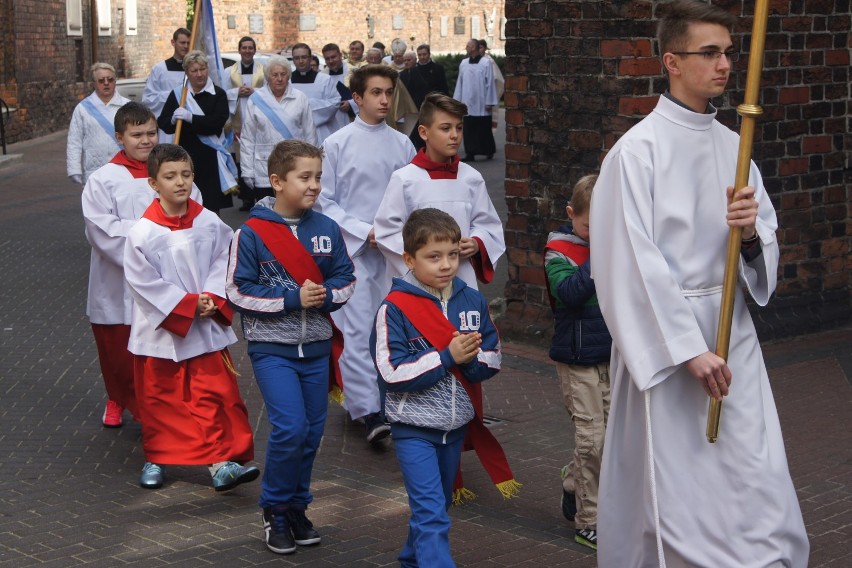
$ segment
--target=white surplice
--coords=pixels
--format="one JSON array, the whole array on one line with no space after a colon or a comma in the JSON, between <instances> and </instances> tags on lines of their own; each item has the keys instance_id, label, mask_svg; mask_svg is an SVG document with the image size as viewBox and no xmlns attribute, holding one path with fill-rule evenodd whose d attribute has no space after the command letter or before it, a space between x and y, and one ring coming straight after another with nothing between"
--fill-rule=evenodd
<instances>
[{"instance_id":1,"label":"white surplice","mask_svg":"<svg viewBox=\"0 0 852 568\"><path fill-rule=\"evenodd\" d=\"M763 253L747 265L741 256L728 361L733 377L729 396L725 398L718 441L711 445L705 438L708 398L698 381L687 370L684 362L715 347L727 237L725 186L733 185L739 136L715 120L715 111L699 115L662 96L655 110L620 139L606 157L591 201L591 268L600 305L614 341L611 365L612 401L605 441L599 498L598 534L602 543L597 557L600 568L669 567L806 567L809 547L795 490L790 477L778 417L762 355L743 292L745 288L757 304L765 306L774 290L779 256L776 216L756 167L751 165L750 184L755 186L760 208L756 227Z\"/></svg>"},{"instance_id":2,"label":"white surplice","mask_svg":"<svg viewBox=\"0 0 852 568\"><path fill-rule=\"evenodd\" d=\"M344 406L354 419L379 411L380 403L375 367L369 349L369 337L378 307L389 291L386 278L386 265L382 253L366 244L377 210L393 172L409 163L416 153L410 139L383 123L371 126L357 116L352 123L331 135L324 142L322 190L314 208L338 222L348 251L354 265L357 284L353 295L342 308L332 313L335 323L346 339L340 366L344 384Z\"/></svg>"},{"instance_id":3,"label":"white surplice","mask_svg":"<svg viewBox=\"0 0 852 568\"><path fill-rule=\"evenodd\" d=\"M233 230L221 221L216 214L204 209L194 220L191 228L173 231L144 217L137 222L127 235L125 249L125 274L134 301L131 333L128 349L135 354L179 361L183 361L196 356L221 350L237 341L235 334L229 326L223 326L213 318L195 318L185 338L159 327L187 294L207 292L225 298L226 269Z\"/></svg>"},{"instance_id":4,"label":"white surplice","mask_svg":"<svg viewBox=\"0 0 852 568\"><path fill-rule=\"evenodd\" d=\"M156 118L160 116L170 93L176 88L182 87L185 75L184 70L172 71L167 68L166 61L160 61L152 67L144 88L141 103L150 109ZM159 143L171 143L174 138L173 134L168 134L159 129Z\"/></svg>"},{"instance_id":5,"label":"white surplice","mask_svg":"<svg viewBox=\"0 0 852 568\"><path fill-rule=\"evenodd\" d=\"M66 153L67 163L67 176L80 175L84 184L95 171L110 161L117 151L121 149L115 137L114 126L111 132L107 131L96 118L92 116L90 111L82 102L74 108L68 132ZM87 98L112 126L117 110L130 101L116 92L108 103L104 104L94 91Z\"/></svg>"},{"instance_id":6,"label":"white surplice","mask_svg":"<svg viewBox=\"0 0 852 568\"><path fill-rule=\"evenodd\" d=\"M402 228L412 212L419 209L434 207L451 215L459 225L463 237L476 237L481 240L492 266L496 267L497 261L505 251L503 226L488 194L484 180L477 170L465 163L459 163L457 179L431 179L427 170L411 163L393 173L375 217L375 234L377 242L387 261L389 277L404 275L408 270L402 258L403 249ZM474 289L478 289L477 278L470 260L460 262L458 276Z\"/></svg>"},{"instance_id":7,"label":"white surplice","mask_svg":"<svg viewBox=\"0 0 852 568\"><path fill-rule=\"evenodd\" d=\"M86 184L82 193L82 209L85 225L85 234L92 248L90 260L89 282L86 313L92 324L130 324L132 301L125 281L123 269L125 240L128 233L158 194L148 184L148 178L133 178L127 168L118 164L108 163L93 173ZM193 183L192 198L200 203L201 197L199 189Z\"/></svg>"},{"instance_id":8,"label":"white surplice","mask_svg":"<svg viewBox=\"0 0 852 568\"><path fill-rule=\"evenodd\" d=\"M291 80L290 85L305 94L310 102L318 140L320 144L331 134L341 128L336 119L341 99L336 87L336 81L326 74L322 73L317 73L313 83L296 83ZM299 71L293 71L294 76Z\"/></svg>"},{"instance_id":9,"label":"white surplice","mask_svg":"<svg viewBox=\"0 0 852 568\"><path fill-rule=\"evenodd\" d=\"M469 116L490 116L491 112L484 107L498 105L498 100L491 59L483 57L479 59L477 63L471 63L470 58L465 59L460 63L456 85L454 91L453 98L467 104Z\"/></svg>"}]
</instances>

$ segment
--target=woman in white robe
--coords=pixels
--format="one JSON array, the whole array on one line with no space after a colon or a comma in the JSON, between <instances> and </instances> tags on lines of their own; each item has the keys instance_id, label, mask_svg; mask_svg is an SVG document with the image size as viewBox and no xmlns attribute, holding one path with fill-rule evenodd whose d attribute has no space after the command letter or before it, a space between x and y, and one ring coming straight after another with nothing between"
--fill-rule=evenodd
<instances>
[{"instance_id":1,"label":"woman in white robe","mask_svg":"<svg viewBox=\"0 0 852 568\"><path fill-rule=\"evenodd\" d=\"M278 142L288 139L298 139L317 146L318 141L310 103L306 95L289 85L290 72L289 65L285 57L273 57L268 62L265 70L266 78L266 86L257 89L245 102L242 120L242 131L240 139L240 151L242 162L242 174L244 182L251 188L257 190L255 194L257 198L273 195L267 169L268 157Z\"/></svg>"}]
</instances>

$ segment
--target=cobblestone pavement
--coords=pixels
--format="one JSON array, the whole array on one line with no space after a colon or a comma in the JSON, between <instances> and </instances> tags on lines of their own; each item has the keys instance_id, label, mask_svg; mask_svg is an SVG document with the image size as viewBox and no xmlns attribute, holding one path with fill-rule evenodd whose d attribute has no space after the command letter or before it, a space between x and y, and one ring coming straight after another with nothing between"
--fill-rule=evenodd
<instances>
[{"instance_id":1,"label":"cobblestone pavement","mask_svg":"<svg viewBox=\"0 0 852 568\"><path fill-rule=\"evenodd\" d=\"M391 445L376 451L365 443L361 426L350 422L339 407L332 406L314 474L315 501L309 514L323 535L323 544L283 558L268 552L262 543L257 482L220 495L213 491L205 468L169 468L166 486L156 492L139 489L137 480L142 461L139 424L130 423L117 430L102 429L100 419L105 399L90 328L84 314L88 261L77 189L64 175L64 137L62 133L11 147L24 158L0 171L0 438L0 566L249 566L366 567L393 566L407 530L406 497ZM485 386L485 413L500 420L492 427L508 454L517 479L524 484L520 498L502 500L472 454L463 456L466 483L479 495L476 501L452 509L452 548L459 566L482 568L511 567L595 567L595 555L572 541L570 527L561 516L559 468L570 458L572 429L563 408L554 370L543 345L505 344L504 371ZM813 567L852 565L852 387L852 329L844 329L764 346L786 439L788 455L811 539ZM252 376L242 341L232 351L256 435L256 460L262 466L268 430L261 398ZM245 216L234 210L224 217L234 226Z\"/></svg>"}]
</instances>

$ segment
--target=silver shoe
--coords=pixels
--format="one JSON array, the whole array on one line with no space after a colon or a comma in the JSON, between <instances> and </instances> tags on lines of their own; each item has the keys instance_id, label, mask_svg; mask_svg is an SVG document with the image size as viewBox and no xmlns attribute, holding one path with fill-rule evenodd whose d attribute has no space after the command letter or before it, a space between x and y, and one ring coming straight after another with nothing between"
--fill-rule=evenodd
<instances>
[{"instance_id":1,"label":"silver shoe","mask_svg":"<svg viewBox=\"0 0 852 568\"><path fill-rule=\"evenodd\" d=\"M140 486L147 489L158 489L163 485L165 473L165 467L151 462L146 462L143 466L139 481Z\"/></svg>"}]
</instances>

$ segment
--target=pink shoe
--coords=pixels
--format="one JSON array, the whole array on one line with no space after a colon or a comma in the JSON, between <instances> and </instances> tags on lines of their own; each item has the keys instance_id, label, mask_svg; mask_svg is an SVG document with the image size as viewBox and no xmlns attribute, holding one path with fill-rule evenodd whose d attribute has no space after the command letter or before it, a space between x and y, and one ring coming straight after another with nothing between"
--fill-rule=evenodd
<instances>
[{"instance_id":1,"label":"pink shoe","mask_svg":"<svg viewBox=\"0 0 852 568\"><path fill-rule=\"evenodd\" d=\"M122 415L124 408L116 402L112 400L108 400L105 409L102 420L104 426L110 428L117 428L123 426Z\"/></svg>"}]
</instances>

